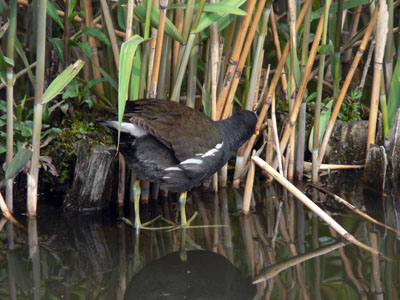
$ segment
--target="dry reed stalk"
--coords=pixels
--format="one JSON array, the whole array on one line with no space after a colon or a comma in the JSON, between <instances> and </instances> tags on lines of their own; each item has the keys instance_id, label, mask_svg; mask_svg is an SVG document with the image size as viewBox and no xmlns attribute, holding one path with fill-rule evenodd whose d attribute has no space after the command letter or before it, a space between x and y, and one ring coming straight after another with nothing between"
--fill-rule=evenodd
<instances>
[{"instance_id":1,"label":"dry reed stalk","mask_svg":"<svg viewBox=\"0 0 400 300\"><path fill-rule=\"evenodd\" d=\"M133 16L135 5L134 0L128 0L127 15L126 24L125 41L127 41L131 38L132 34Z\"/></svg>"},{"instance_id":2,"label":"dry reed stalk","mask_svg":"<svg viewBox=\"0 0 400 300\"><path fill-rule=\"evenodd\" d=\"M116 37L114 33L114 27L111 16L109 7L106 0L100 0L100 1L107 30L109 39L110 39L112 50L114 58L114 62L117 69L118 71L119 67L119 55L120 57L119 49Z\"/></svg>"},{"instance_id":3,"label":"dry reed stalk","mask_svg":"<svg viewBox=\"0 0 400 300\"><path fill-rule=\"evenodd\" d=\"M271 27L273 36L274 46L275 44L276 53L278 61L281 59L282 55L282 51L281 51L279 38L277 30L276 21L274 13L273 7L271 7L270 17L271 23ZM287 81L285 72L281 72L281 87L286 99L288 100L287 89Z\"/></svg>"},{"instance_id":4,"label":"dry reed stalk","mask_svg":"<svg viewBox=\"0 0 400 300\"><path fill-rule=\"evenodd\" d=\"M180 45L179 41L174 41L173 44L172 65L172 78L175 78L175 76L177 65L179 51ZM183 27L184 13L184 9L182 8L179 8L175 9L175 26L179 32L180 33L182 34ZM178 4L182 4L185 2L181 0L177 0L176 3ZM173 80L171 80L171 84L173 84Z\"/></svg>"},{"instance_id":5,"label":"dry reed stalk","mask_svg":"<svg viewBox=\"0 0 400 300\"><path fill-rule=\"evenodd\" d=\"M367 27L363 38L358 51L355 57L349 70L345 80L340 91L339 95L334 107L323 138L319 151L318 160L318 164L321 165L332 130L344 99L348 89L359 62L366 48L367 43L372 32L377 18L378 10L376 7L374 12Z\"/></svg>"},{"instance_id":6,"label":"dry reed stalk","mask_svg":"<svg viewBox=\"0 0 400 300\"><path fill-rule=\"evenodd\" d=\"M150 98L156 98L157 92L157 85L160 67L161 58L163 46L164 31L165 25L166 15L168 0L160 0L160 14L157 33L155 54L154 57L153 67L150 84Z\"/></svg>"},{"instance_id":7,"label":"dry reed stalk","mask_svg":"<svg viewBox=\"0 0 400 300\"><path fill-rule=\"evenodd\" d=\"M231 113L233 102L237 87L239 83L242 72L248 56L249 51L251 47L254 36L263 12L265 6L266 0L260 0L256 9L254 17L252 20L252 24L247 35L240 57L239 62L236 67L236 62L234 65L232 59L228 67L227 76L230 76L228 72L229 72L229 68L236 68L231 72L234 74L233 78L229 77L229 83L227 82L226 78L224 82L223 89L218 98L217 107L217 119L224 119L228 118ZM228 97L224 96L224 90L229 91ZM220 105L221 101L223 102L224 106ZM223 109L220 115L220 108Z\"/></svg>"},{"instance_id":8,"label":"dry reed stalk","mask_svg":"<svg viewBox=\"0 0 400 300\"><path fill-rule=\"evenodd\" d=\"M372 252L377 255L381 254L377 250L359 241L352 235L344 229L344 228L328 215L318 206L311 200L306 196L291 183L285 178L278 173L274 168L269 165L259 157L253 156L252 159L258 165L272 176L281 184L291 193L313 212L317 215L324 221L328 224L327 225L333 229L346 240L362 248Z\"/></svg>"},{"instance_id":9,"label":"dry reed stalk","mask_svg":"<svg viewBox=\"0 0 400 300\"><path fill-rule=\"evenodd\" d=\"M279 172L282 176L283 174L283 170L282 159L279 141L278 131L277 126L275 104L275 97L274 95L272 99L271 110L271 114L273 138L275 146L277 158L278 160L278 166Z\"/></svg>"},{"instance_id":10,"label":"dry reed stalk","mask_svg":"<svg viewBox=\"0 0 400 300\"><path fill-rule=\"evenodd\" d=\"M255 171L255 167L254 162L251 161L246 180L245 188L244 192L243 201L242 212L246 215L249 213L251 200L253 189ZM254 156L256 152L257 151L253 150L252 155Z\"/></svg>"},{"instance_id":11,"label":"dry reed stalk","mask_svg":"<svg viewBox=\"0 0 400 300\"><path fill-rule=\"evenodd\" d=\"M386 1L380 0L379 3L379 7L377 19L375 54L374 61L374 69L372 87L370 105L369 123L368 130L367 145L367 149L367 154L371 144L375 144L376 127L378 111L379 99L379 94L381 86L383 59L386 44L388 27L388 14Z\"/></svg>"},{"instance_id":12,"label":"dry reed stalk","mask_svg":"<svg viewBox=\"0 0 400 300\"><path fill-rule=\"evenodd\" d=\"M348 40L352 39L355 35L356 34L362 10L362 6L359 6L354 9L354 10L351 23L351 28L349 32L348 39ZM351 59L352 54L352 50L350 49L346 51L343 60L345 62L349 62Z\"/></svg>"},{"instance_id":13,"label":"dry reed stalk","mask_svg":"<svg viewBox=\"0 0 400 300\"><path fill-rule=\"evenodd\" d=\"M151 96L150 95L151 85L151 77L153 73L154 61L155 52L156 48L156 42L157 30L153 28L151 28L151 40L150 44L149 61L148 59L149 64L148 71L147 90L147 97Z\"/></svg>"},{"instance_id":14,"label":"dry reed stalk","mask_svg":"<svg viewBox=\"0 0 400 300\"><path fill-rule=\"evenodd\" d=\"M270 105L272 101L272 97L275 93L276 88L286 61L289 51L289 43L286 43L281 59L279 61L267 93L266 101L263 106L259 114L257 123L256 127L260 128L263 123ZM296 23L296 33L300 28L300 26L303 21L307 11L313 0L306 0L298 16ZM247 148L251 149L254 145L257 136L253 135L250 139L247 144ZM243 158L247 161L249 157L248 156Z\"/></svg>"},{"instance_id":15,"label":"dry reed stalk","mask_svg":"<svg viewBox=\"0 0 400 300\"><path fill-rule=\"evenodd\" d=\"M85 23L86 27L93 27L93 22L92 5L90 0L83 0L84 9L86 17L85 19ZM92 35L88 35L88 41L92 51L92 58L95 64L100 65L99 60L97 47L95 38ZM92 68L93 76L95 79L100 78L102 77L100 72L94 64L92 64ZM96 87L102 95L103 93L104 95L104 90L103 83L97 83Z\"/></svg>"},{"instance_id":16,"label":"dry reed stalk","mask_svg":"<svg viewBox=\"0 0 400 300\"><path fill-rule=\"evenodd\" d=\"M321 191L334 200L343 205L349 209L354 213L366 219L371 222L383 227L396 233L396 234L400 234L400 231L377 220L373 218L342 198L322 187L316 184L308 184L311 186L315 188L320 191Z\"/></svg>"},{"instance_id":17,"label":"dry reed stalk","mask_svg":"<svg viewBox=\"0 0 400 300\"><path fill-rule=\"evenodd\" d=\"M313 44L312 45L307 63L299 88L293 108L290 114L289 120L286 125L283 135L281 139L280 145L282 153L284 152L288 143L291 134L294 129L296 120L298 115L306 89L310 72L311 72L312 66L314 62L317 50L321 39L323 28L324 18L322 14L319 22L314 38ZM278 164L275 161L273 165L274 166ZM292 152L295 149L291 149Z\"/></svg>"},{"instance_id":18,"label":"dry reed stalk","mask_svg":"<svg viewBox=\"0 0 400 300\"><path fill-rule=\"evenodd\" d=\"M231 47L233 42L236 25L238 18L235 18L229 26L229 30L226 44L224 58L225 56L223 70L226 70L229 59L228 58L230 57L232 48Z\"/></svg>"},{"instance_id":19,"label":"dry reed stalk","mask_svg":"<svg viewBox=\"0 0 400 300\"><path fill-rule=\"evenodd\" d=\"M243 17L233 49L232 55L227 68L222 86L220 92L218 96L217 105L217 113L216 117L218 120L221 119L223 109L225 105L227 95L232 82L232 78L236 75L235 73L242 50L246 35L249 24L252 17L253 11L257 1L255 0L249 0L247 3L246 10L247 16ZM260 13L261 15L262 8ZM263 0L265 4L265 0ZM226 50L229 51L229 49Z\"/></svg>"},{"instance_id":20,"label":"dry reed stalk","mask_svg":"<svg viewBox=\"0 0 400 300\"><path fill-rule=\"evenodd\" d=\"M319 167L320 170L335 170L354 169L358 169L366 167L363 165L351 165L333 164L321 164ZM310 162L306 162L305 160L304 165L304 171L309 172L313 171L312 170L312 163Z\"/></svg>"}]
</instances>

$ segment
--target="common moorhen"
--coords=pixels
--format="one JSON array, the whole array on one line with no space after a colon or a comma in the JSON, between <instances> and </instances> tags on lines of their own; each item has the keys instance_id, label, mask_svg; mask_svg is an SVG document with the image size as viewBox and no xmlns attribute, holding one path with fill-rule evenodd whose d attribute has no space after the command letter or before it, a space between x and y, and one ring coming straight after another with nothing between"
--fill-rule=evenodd
<instances>
[{"instance_id":1,"label":"common moorhen","mask_svg":"<svg viewBox=\"0 0 400 300\"><path fill-rule=\"evenodd\" d=\"M153 99L142 99L134 101L127 101L121 128L119 150L124 156L128 166L133 170L138 178L160 183L162 189L181 193L191 189L205 180L226 164L235 151L255 132L257 118L255 112L244 110L236 113L226 120L214 121L199 111L172 101ZM111 133L115 143L117 143L118 120L107 120L100 123L107 127ZM182 225L187 225L183 200L180 196ZM136 219L136 225L140 225L140 219Z\"/></svg>"}]
</instances>

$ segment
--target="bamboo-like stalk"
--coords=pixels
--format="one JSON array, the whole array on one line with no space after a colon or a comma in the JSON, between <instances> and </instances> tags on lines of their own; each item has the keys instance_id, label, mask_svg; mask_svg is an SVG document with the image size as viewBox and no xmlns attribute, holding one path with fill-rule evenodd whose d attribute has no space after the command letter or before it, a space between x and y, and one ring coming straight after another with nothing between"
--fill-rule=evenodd
<instances>
[{"instance_id":1,"label":"bamboo-like stalk","mask_svg":"<svg viewBox=\"0 0 400 300\"><path fill-rule=\"evenodd\" d=\"M386 46L385 51L385 56L384 60L385 62L385 66L384 71L385 69L385 78L386 90L389 91L390 89L392 77L393 69L393 46L394 34L393 30L394 24L393 20L394 14L394 5L393 0L387 0L388 8L388 29Z\"/></svg>"},{"instance_id":2,"label":"bamboo-like stalk","mask_svg":"<svg viewBox=\"0 0 400 300\"><path fill-rule=\"evenodd\" d=\"M182 34L184 17L184 9L182 8L178 8L176 9L175 10L175 26L179 32L180 33ZM173 44L172 68L172 78L175 78L176 71L180 44L178 41L174 41ZM181 0L176 0L176 4L182 4L185 2ZM173 80L171 80L171 84L173 84Z\"/></svg>"},{"instance_id":3,"label":"bamboo-like stalk","mask_svg":"<svg viewBox=\"0 0 400 300\"><path fill-rule=\"evenodd\" d=\"M13 158L14 132L13 133L14 124L13 115L14 99L14 68L12 65L8 65L6 74L7 74L6 84L7 88L7 125L6 132L7 130L6 143L6 163L7 169L12 162ZM15 41L16 37L17 21L17 1L15 0L10 1L9 16L9 24L7 42L7 57L14 61ZM7 204L12 213L13 209L13 179L8 179L6 182L6 196Z\"/></svg>"},{"instance_id":4,"label":"bamboo-like stalk","mask_svg":"<svg viewBox=\"0 0 400 300\"><path fill-rule=\"evenodd\" d=\"M164 32L168 0L160 0L160 14L157 33L156 44L156 49L154 58L152 74L150 84L150 98L156 98L157 92L157 85L160 67L161 57L163 47Z\"/></svg>"},{"instance_id":5,"label":"bamboo-like stalk","mask_svg":"<svg viewBox=\"0 0 400 300\"><path fill-rule=\"evenodd\" d=\"M281 184L291 193L313 212L318 215L321 219L327 223L327 225L333 229L346 240L362 248L372 252L377 255L381 254L377 250L359 241L352 235L348 232L339 224L333 219L329 216L318 206L306 196L291 183L277 172L276 170L260 158L256 156L253 156L252 159L255 163L270 174L276 180Z\"/></svg>"},{"instance_id":6,"label":"bamboo-like stalk","mask_svg":"<svg viewBox=\"0 0 400 300\"><path fill-rule=\"evenodd\" d=\"M322 34L324 20L324 16L322 15L319 22L314 38L308 61L307 62L306 69L303 75L292 111L290 115L289 120L286 126L281 139L280 145L282 153L284 152L288 143L290 135L292 134L299 110L305 93L308 81L309 75L311 71ZM273 165L275 168L277 164L276 160Z\"/></svg>"},{"instance_id":7,"label":"bamboo-like stalk","mask_svg":"<svg viewBox=\"0 0 400 300\"><path fill-rule=\"evenodd\" d=\"M270 105L272 101L272 97L275 93L276 88L286 61L289 51L289 43L287 43L282 54L282 56L278 63L273 77L270 84L266 98L266 100L259 114L258 120L256 125L259 129L263 123ZM298 16L296 23L296 33L300 28L300 26L303 21L307 11L311 4L313 0L306 0ZM247 149L251 149L254 145L257 136L253 135L248 142L246 148L246 152L251 153ZM244 157L245 161L249 157Z\"/></svg>"},{"instance_id":8,"label":"bamboo-like stalk","mask_svg":"<svg viewBox=\"0 0 400 300\"><path fill-rule=\"evenodd\" d=\"M217 104L217 119L226 119L231 113L234 98L244 65L245 65L250 48L257 28L262 14L265 6L266 0L260 0L256 9L252 24L247 35L246 40L243 47L237 67L233 60L233 53L228 68L225 78L223 87L218 97ZM230 85L229 93L227 99L224 95L225 88L229 86ZM229 75L231 71L235 73L233 78ZM221 103L226 105L222 106L220 105ZM250 2L247 4L250 5Z\"/></svg>"},{"instance_id":9,"label":"bamboo-like stalk","mask_svg":"<svg viewBox=\"0 0 400 300\"><path fill-rule=\"evenodd\" d=\"M64 66L70 65L69 64L69 49L68 45L69 37L69 14L68 16L70 2L68 1L70 0L65 0L65 12L63 22L64 20L64 32L63 36L64 56Z\"/></svg>"},{"instance_id":10,"label":"bamboo-like stalk","mask_svg":"<svg viewBox=\"0 0 400 300\"><path fill-rule=\"evenodd\" d=\"M355 7L351 23L351 27L348 35L348 39L350 40L354 38L357 32L358 25L362 10L362 6ZM348 50L344 52L343 59L344 62L349 62L351 59L352 55L352 51L353 50L349 49Z\"/></svg>"},{"instance_id":11,"label":"bamboo-like stalk","mask_svg":"<svg viewBox=\"0 0 400 300\"><path fill-rule=\"evenodd\" d=\"M334 57L332 58L333 64L333 70L334 88L333 97L337 97L339 91L340 71L340 50L342 31L342 20L343 14L344 0L340 0L339 3L337 12L336 23L335 33L334 48Z\"/></svg>"},{"instance_id":12,"label":"bamboo-like stalk","mask_svg":"<svg viewBox=\"0 0 400 300\"><path fill-rule=\"evenodd\" d=\"M252 71L249 88L249 93L245 108L248 110L252 109L256 100L258 93L258 89L255 88L258 79L261 73L262 64L263 60L263 55L260 55L263 53L263 49L265 38L267 34L267 27L270 13L271 9L270 5L265 8L262 17L261 25L256 48L255 54L253 60Z\"/></svg>"},{"instance_id":13,"label":"bamboo-like stalk","mask_svg":"<svg viewBox=\"0 0 400 300\"><path fill-rule=\"evenodd\" d=\"M197 9L195 18L191 27L192 29L189 35L182 58L182 62L180 64L178 56L178 70L176 79L173 91L172 90L171 100L178 101L181 87L186 68L188 63L192 48L197 35L196 31L202 14L203 12L206 1L205 0L201 0ZM185 26L184 28L184 39L185 37Z\"/></svg>"},{"instance_id":14,"label":"bamboo-like stalk","mask_svg":"<svg viewBox=\"0 0 400 300\"><path fill-rule=\"evenodd\" d=\"M225 104L225 103L230 100L226 100L232 82L232 78L236 75L235 72L238 65L239 58L241 58L243 45L246 35L248 27L252 18L254 8L256 4L256 0L250 0L247 2L246 11L247 15L243 18L235 42L233 49L232 55L229 61L222 86L220 92L218 96L217 105L217 116L216 116L218 120L222 118L222 114ZM244 55L244 59L246 59L248 55ZM252 21L255 22L255 17ZM244 65L245 60L242 64ZM262 10L259 13L261 14Z\"/></svg>"},{"instance_id":15,"label":"bamboo-like stalk","mask_svg":"<svg viewBox=\"0 0 400 300\"><path fill-rule=\"evenodd\" d=\"M127 41L131 38L132 34L133 19L133 15L135 6L134 0L128 0L127 14L126 23L125 41Z\"/></svg>"},{"instance_id":16,"label":"bamboo-like stalk","mask_svg":"<svg viewBox=\"0 0 400 300\"><path fill-rule=\"evenodd\" d=\"M254 179L255 173L255 165L253 161L251 161L250 164L249 170L247 175L244 193L243 200L242 212L246 215L249 213L250 208L251 198L253 190ZM252 155L254 156L256 151L254 149Z\"/></svg>"},{"instance_id":17,"label":"bamboo-like stalk","mask_svg":"<svg viewBox=\"0 0 400 300\"><path fill-rule=\"evenodd\" d=\"M149 59L148 70L147 89L147 97L150 97L151 87L151 77L153 73L153 67L156 49L156 42L157 42L156 38L158 30L157 30L154 28L152 28L151 31L151 39L150 46Z\"/></svg>"},{"instance_id":18,"label":"bamboo-like stalk","mask_svg":"<svg viewBox=\"0 0 400 300\"><path fill-rule=\"evenodd\" d=\"M166 92L166 86L170 87L170 83L171 79L169 74L171 74L171 65L168 63L171 61L172 57L170 43L171 45L171 39L168 35L164 37L163 46L163 54L161 58L160 68L158 81L157 96L159 98L165 99L166 98L166 94L169 94L169 88Z\"/></svg>"},{"instance_id":19,"label":"bamboo-like stalk","mask_svg":"<svg viewBox=\"0 0 400 300\"><path fill-rule=\"evenodd\" d=\"M198 38L196 37L195 41L190 54L188 70L187 79L187 90L186 105L195 108L196 84L197 75L196 77L197 70L198 58L198 48L199 50L198 42Z\"/></svg>"},{"instance_id":20,"label":"bamboo-like stalk","mask_svg":"<svg viewBox=\"0 0 400 300\"><path fill-rule=\"evenodd\" d=\"M333 129L334 124L339 113L341 105L347 92L349 86L358 64L366 48L367 43L372 32L376 21L378 12L377 7L371 17L358 51L354 59L341 89L337 100L334 107L323 138L320 148L318 158L318 163L321 164L324 156L329 139Z\"/></svg>"},{"instance_id":21,"label":"bamboo-like stalk","mask_svg":"<svg viewBox=\"0 0 400 300\"><path fill-rule=\"evenodd\" d=\"M84 9L85 13L85 23L86 27L93 27L93 18L92 5L90 0L83 0ZM88 35L88 41L92 51L92 58L95 64L100 65L99 60L98 52L96 42L94 37L90 35ZM100 72L95 65L92 65L92 70L94 79L101 78L101 74ZM104 88L102 83L97 83L96 87L102 95L104 92Z\"/></svg>"},{"instance_id":22,"label":"bamboo-like stalk","mask_svg":"<svg viewBox=\"0 0 400 300\"><path fill-rule=\"evenodd\" d=\"M37 47L37 58L35 94L34 107L33 132L32 141L32 153L30 170L29 170L27 178L27 210L29 216L36 216L37 211L38 181L39 166L40 146L40 142L42 122L42 113L43 109L42 100L44 86L45 64L46 25L46 14L47 0L39 0L38 18L39 22L38 24Z\"/></svg>"},{"instance_id":23,"label":"bamboo-like stalk","mask_svg":"<svg viewBox=\"0 0 400 300\"><path fill-rule=\"evenodd\" d=\"M318 175L319 167L318 160L319 138L320 121L321 105L322 98L323 82L325 62L325 53L321 53L319 60L319 69L317 87L317 95L315 107L314 120L314 128L312 156L313 169L312 174L312 182L314 183L318 182ZM322 47L326 46L327 42L327 31L329 15L330 0L325 1L324 16L323 33L321 41L321 45ZM343 2L343 0L340 1Z\"/></svg>"},{"instance_id":24,"label":"bamboo-like stalk","mask_svg":"<svg viewBox=\"0 0 400 300\"><path fill-rule=\"evenodd\" d=\"M369 123L368 129L367 146L367 154L369 149L370 145L375 143L376 127L378 109L380 85L382 76L382 66L384 53L386 42L387 34L387 30L388 14L386 1L380 0L379 3L379 8L377 20L376 39L375 53L374 62L374 70L372 86L370 106Z\"/></svg>"},{"instance_id":25,"label":"bamboo-like stalk","mask_svg":"<svg viewBox=\"0 0 400 300\"><path fill-rule=\"evenodd\" d=\"M387 139L389 134L389 123L388 118L387 101L386 96L384 75L382 73L380 88L379 102L382 115L382 121L383 135L384 139Z\"/></svg>"},{"instance_id":26,"label":"bamboo-like stalk","mask_svg":"<svg viewBox=\"0 0 400 300\"><path fill-rule=\"evenodd\" d=\"M270 14L271 26L273 36L274 46L275 44L276 53L278 61L280 61L282 56L282 51L281 51L279 38L277 30L276 21L273 8L272 6ZM288 100L287 89L287 81L285 72L281 72L281 77L280 75L281 81L281 87L284 94L285 95L285 99ZM310 14L309 12L310 19L311 17L311 8L309 8ZM308 30L309 32L309 27ZM303 39L304 41L304 36ZM308 42L307 45L308 47Z\"/></svg>"},{"instance_id":27,"label":"bamboo-like stalk","mask_svg":"<svg viewBox=\"0 0 400 300\"><path fill-rule=\"evenodd\" d=\"M117 69L118 71L119 67L119 49L116 37L114 33L114 27L111 16L109 7L106 0L100 0L101 5L106 26L108 34L110 40L114 58L114 62Z\"/></svg>"}]
</instances>

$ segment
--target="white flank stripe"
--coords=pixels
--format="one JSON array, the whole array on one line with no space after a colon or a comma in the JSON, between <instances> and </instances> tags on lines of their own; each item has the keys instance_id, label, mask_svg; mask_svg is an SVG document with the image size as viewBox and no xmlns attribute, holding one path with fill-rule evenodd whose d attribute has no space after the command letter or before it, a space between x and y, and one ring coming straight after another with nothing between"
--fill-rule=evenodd
<instances>
[{"instance_id":1,"label":"white flank stripe","mask_svg":"<svg viewBox=\"0 0 400 300\"><path fill-rule=\"evenodd\" d=\"M165 169L167 171L182 171L180 168L176 167L170 167Z\"/></svg>"},{"instance_id":2,"label":"white flank stripe","mask_svg":"<svg viewBox=\"0 0 400 300\"><path fill-rule=\"evenodd\" d=\"M180 163L183 164L202 164L203 162L202 160L198 159L190 158L192 159L188 159Z\"/></svg>"},{"instance_id":3,"label":"white flank stripe","mask_svg":"<svg viewBox=\"0 0 400 300\"><path fill-rule=\"evenodd\" d=\"M219 150L223 146L223 142L219 144L218 144L212 149L208 151L204 154L202 154L202 157L214 156Z\"/></svg>"},{"instance_id":4,"label":"white flank stripe","mask_svg":"<svg viewBox=\"0 0 400 300\"><path fill-rule=\"evenodd\" d=\"M121 125L121 131L124 132L128 133L136 137L140 137L148 134L147 133L147 132L141 129L135 125L127 122L122 122ZM111 121L108 123L114 127L114 128L118 130L118 121Z\"/></svg>"}]
</instances>

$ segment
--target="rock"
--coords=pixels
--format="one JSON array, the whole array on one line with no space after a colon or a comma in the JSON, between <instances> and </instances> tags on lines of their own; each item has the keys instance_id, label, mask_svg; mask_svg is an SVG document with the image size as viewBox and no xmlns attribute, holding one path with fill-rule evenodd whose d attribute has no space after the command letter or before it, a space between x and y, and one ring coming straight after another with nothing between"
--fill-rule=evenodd
<instances>
[{"instance_id":1,"label":"rock","mask_svg":"<svg viewBox=\"0 0 400 300\"><path fill-rule=\"evenodd\" d=\"M97 145L91 146L84 140L76 142L75 149L75 153L77 158L74 175L73 183L64 200L63 206L65 210L84 211L90 211L103 210L117 204L118 170L118 158L116 148L112 146Z\"/></svg>"}]
</instances>

